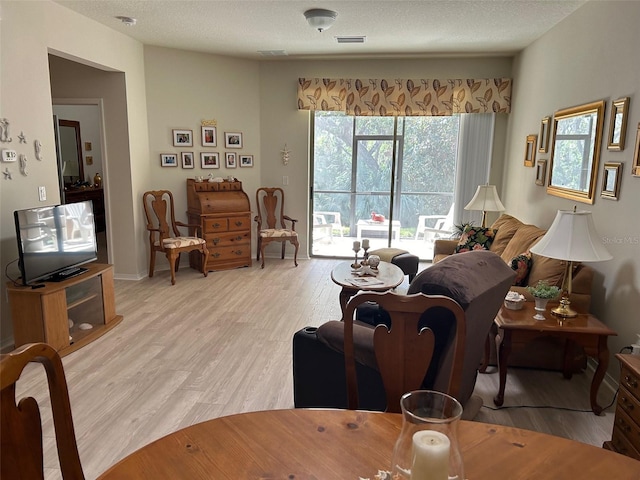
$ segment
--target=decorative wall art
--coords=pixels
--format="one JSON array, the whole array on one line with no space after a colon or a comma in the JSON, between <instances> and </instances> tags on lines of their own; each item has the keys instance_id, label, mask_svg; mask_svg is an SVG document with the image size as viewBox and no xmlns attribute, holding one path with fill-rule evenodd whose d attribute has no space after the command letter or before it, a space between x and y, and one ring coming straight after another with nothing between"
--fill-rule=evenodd
<instances>
[{"instance_id":1,"label":"decorative wall art","mask_svg":"<svg viewBox=\"0 0 640 480\"><path fill-rule=\"evenodd\" d=\"M162 154L160 155L161 159L161 166L164 167L177 167L178 164L177 159L177 155L175 154Z\"/></svg>"},{"instance_id":2,"label":"decorative wall art","mask_svg":"<svg viewBox=\"0 0 640 480\"><path fill-rule=\"evenodd\" d=\"M253 167L253 155L240 155L239 158L239 166L242 167Z\"/></svg>"},{"instance_id":3,"label":"decorative wall art","mask_svg":"<svg viewBox=\"0 0 640 480\"><path fill-rule=\"evenodd\" d=\"M538 151L540 153L548 153L549 142L550 122L550 117L546 115L541 121L539 136L540 141Z\"/></svg>"},{"instance_id":4,"label":"decorative wall art","mask_svg":"<svg viewBox=\"0 0 640 480\"><path fill-rule=\"evenodd\" d=\"M188 130L172 129L173 137L173 146L180 147L193 147L193 130Z\"/></svg>"},{"instance_id":5,"label":"decorative wall art","mask_svg":"<svg viewBox=\"0 0 640 480\"><path fill-rule=\"evenodd\" d=\"M242 133L238 132L225 132L225 148L243 148L243 144Z\"/></svg>"},{"instance_id":6,"label":"decorative wall art","mask_svg":"<svg viewBox=\"0 0 640 480\"><path fill-rule=\"evenodd\" d=\"M220 168L219 156L219 152L201 152L200 156L201 158L201 168L206 169L216 169Z\"/></svg>"},{"instance_id":7,"label":"decorative wall art","mask_svg":"<svg viewBox=\"0 0 640 480\"><path fill-rule=\"evenodd\" d=\"M605 104L604 100L559 110L554 113L551 131L551 157L549 161L549 168L547 184L547 193L564 198L584 203L593 204L597 185L596 181L599 169L600 153L602 142Z\"/></svg>"},{"instance_id":8,"label":"decorative wall art","mask_svg":"<svg viewBox=\"0 0 640 480\"><path fill-rule=\"evenodd\" d=\"M203 147L217 147L217 128L214 126L201 126L202 144Z\"/></svg>"},{"instance_id":9,"label":"decorative wall art","mask_svg":"<svg viewBox=\"0 0 640 480\"><path fill-rule=\"evenodd\" d=\"M226 168L236 168L237 166L237 154L234 152L226 152L225 156L226 164Z\"/></svg>"},{"instance_id":10,"label":"decorative wall art","mask_svg":"<svg viewBox=\"0 0 640 480\"><path fill-rule=\"evenodd\" d=\"M537 135L528 135L526 138L525 156L524 161L524 165L528 167L532 167L534 166L536 151Z\"/></svg>"},{"instance_id":11,"label":"decorative wall art","mask_svg":"<svg viewBox=\"0 0 640 480\"><path fill-rule=\"evenodd\" d=\"M604 170L601 197L613 200L618 200L619 194L621 174L622 172L622 163L618 162L608 162L604 164Z\"/></svg>"},{"instance_id":12,"label":"decorative wall art","mask_svg":"<svg viewBox=\"0 0 640 480\"><path fill-rule=\"evenodd\" d=\"M290 158L291 151L287 148L287 144L285 142L284 148L281 152L282 157L282 161L284 165L288 165Z\"/></svg>"},{"instance_id":13,"label":"decorative wall art","mask_svg":"<svg viewBox=\"0 0 640 480\"><path fill-rule=\"evenodd\" d=\"M627 122L629 101L629 97L624 97L612 102L607 149L613 151L620 151L624 150L626 129L627 129Z\"/></svg>"},{"instance_id":14,"label":"decorative wall art","mask_svg":"<svg viewBox=\"0 0 640 480\"><path fill-rule=\"evenodd\" d=\"M639 122L636 137L634 157L633 155L632 175L640 177L640 124Z\"/></svg>"},{"instance_id":15,"label":"decorative wall art","mask_svg":"<svg viewBox=\"0 0 640 480\"><path fill-rule=\"evenodd\" d=\"M543 186L545 185L546 177L547 164L547 160L538 160L536 166L536 179L535 181L536 185Z\"/></svg>"},{"instance_id":16,"label":"decorative wall art","mask_svg":"<svg viewBox=\"0 0 640 480\"><path fill-rule=\"evenodd\" d=\"M187 169L193 169L195 165L194 164L194 156L193 152L181 152L181 154L182 168Z\"/></svg>"}]
</instances>

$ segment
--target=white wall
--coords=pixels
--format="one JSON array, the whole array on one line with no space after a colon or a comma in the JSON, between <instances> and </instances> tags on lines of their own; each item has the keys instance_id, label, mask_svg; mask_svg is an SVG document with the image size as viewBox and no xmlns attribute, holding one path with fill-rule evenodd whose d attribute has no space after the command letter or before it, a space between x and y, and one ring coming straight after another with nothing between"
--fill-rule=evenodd
<instances>
[{"instance_id":1,"label":"white wall","mask_svg":"<svg viewBox=\"0 0 640 480\"><path fill-rule=\"evenodd\" d=\"M591 212L598 231L614 259L607 262L591 264L597 271L593 294L592 312L619 335L609 339L609 350L616 352L633 342L640 330L640 227L638 209L640 205L640 178L630 175L637 126L640 119L640 2L612 1L593 1L586 4L521 53L514 64L514 109L509 122L503 201L509 212L524 221L548 228L558 209L571 209L574 205ZM544 187L534 185L535 169L523 166L525 139L527 134L538 134L541 119L557 110L602 99L607 100L603 140L595 200L593 206L548 195ZM610 152L606 148L611 102L625 96L631 96L626 146L623 152ZM621 190L619 202L600 198L603 164L609 162L623 162ZM613 360L609 371L617 376L618 367ZM548 159L550 155L537 153L539 159Z\"/></svg>"},{"instance_id":2,"label":"white wall","mask_svg":"<svg viewBox=\"0 0 640 480\"><path fill-rule=\"evenodd\" d=\"M47 0L23 2L2 1L0 5L2 22L0 34L0 116L8 119L11 123L14 140L11 144L2 144L3 149L9 146L28 156L29 176L21 176L16 165L9 167L13 172L13 180L0 179L0 265L3 269L18 257L13 220L13 210L45 204L59 203L58 179L52 116L52 99L49 75L48 53L53 52L71 58L82 59L86 63L105 69L125 73L127 122L123 129L129 134L118 160L129 165L129 158L148 158L148 145L142 44ZM141 213L135 214L132 205L132 190L143 190L139 185L144 178L134 167L126 167L123 172L128 179L129 187L121 195L114 210L123 212L113 230L122 230L122 238L128 239L128 250L134 252L144 247L143 233L139 233L139 241L131 236L140 222ZM0 322L0 338L3 347L10 341L12 330L6 297L5 282L1 282L2 314ZM126 274L128 266L125 251L114 255L117 270L121 267ZM44 159L40 162L35 159L33 141L41 140ZM47 200L42 203L38 201L37 186L46 186ZM19 144L15 138L22 130L26 136L27 144ZM8 270L11 275L17 275L17 268L13 263ZM124 142L121 134L118 141ZM116 160L114 170L118 170Z\"/></svg>"}]
</instances>

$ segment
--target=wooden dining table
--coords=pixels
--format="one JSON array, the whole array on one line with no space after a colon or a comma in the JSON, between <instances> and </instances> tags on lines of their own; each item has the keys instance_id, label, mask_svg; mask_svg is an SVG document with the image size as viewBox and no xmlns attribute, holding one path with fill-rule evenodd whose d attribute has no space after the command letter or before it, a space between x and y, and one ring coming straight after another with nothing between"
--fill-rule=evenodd
<instances>
[{"instance_id":1,"label":"wooden dining table","mask_svg":"<svg viewBox=\"0 0 640 480\"><path fill-rule=\"evenodd\" d=\"M100 476L101 480L126 479L190 479L282 479L357 480L361 478L374 480L379 471L389 470L394 444L400 432L402 417L398 414L345 410L311 409L291 409L245 413L217 418L181 429L143 447L121 460ZM563 438L517 428L470 421L459 421L458 440L463 458L466 480L580 479L585 480L640 480L640 462L611 451Z\"/></svg>"}]
</instances>

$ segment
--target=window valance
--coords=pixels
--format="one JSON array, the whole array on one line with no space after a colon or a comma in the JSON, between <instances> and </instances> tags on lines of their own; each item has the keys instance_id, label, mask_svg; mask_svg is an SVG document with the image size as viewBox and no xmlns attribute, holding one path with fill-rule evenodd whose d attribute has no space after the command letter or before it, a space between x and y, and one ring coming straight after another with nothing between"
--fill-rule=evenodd
<instances>
[{"instance_id":1,"label":"window valance","mask_svg":"<svg viewBox=\"0 0 640 480\"><path fill-rule=\"evenodd\" d=\"M299 78L297 96L298 110L342 111L349 115L364 116L442 116L460 113L510 113L512 78L480 79L359 79Z\"/></svg>"}]
</instances>

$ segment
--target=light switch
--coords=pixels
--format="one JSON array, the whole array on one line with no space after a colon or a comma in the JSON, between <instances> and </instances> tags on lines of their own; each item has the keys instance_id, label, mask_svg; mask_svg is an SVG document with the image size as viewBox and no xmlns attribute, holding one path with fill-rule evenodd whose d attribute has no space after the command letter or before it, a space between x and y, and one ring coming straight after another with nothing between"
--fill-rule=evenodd
<instances>
[{"instance_id":1,"label":"light switch","mask_svg":"<svg viewBox=\"0 0 640 480\"><path fill-rule=\"evenodd\" d=\"M39 201L46 201L46 187L44 186L40 186L39 185L38 190Z\"/></svg>"},{"instance_id":2,"label":"light switch","mask_svg":"<svg viewBox=\"0 0 640 480\"><path fill-rule=\"evenodd\" d=\"M283 176L282 179L283 185L285 186L289 185L289 177L287 176Z\"/></svg>"}]
</instances>

